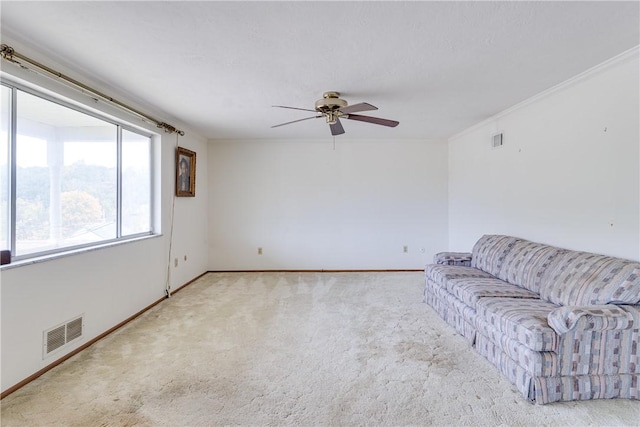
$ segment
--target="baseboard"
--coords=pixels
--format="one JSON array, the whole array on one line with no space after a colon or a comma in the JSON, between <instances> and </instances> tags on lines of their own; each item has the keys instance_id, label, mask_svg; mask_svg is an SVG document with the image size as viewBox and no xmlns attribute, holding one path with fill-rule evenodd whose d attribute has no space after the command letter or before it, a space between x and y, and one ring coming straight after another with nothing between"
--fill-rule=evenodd
<instances>
[{"instance_id":1,"label":"baseboard","mask_svg":"<svg viewBox=\"0 0 640 427\"><path fill-rule=\"evenodd\" d=\"M55 367L89 347L107 336L122 327L158 304L167 299L166 296L157 300L141 310L116 325L60 358L6 390L0 393L0 400L11 394ZM170 296L173 295L195 281L208 273L205 272L171 292Z\"/></svg>"}]
</instances>

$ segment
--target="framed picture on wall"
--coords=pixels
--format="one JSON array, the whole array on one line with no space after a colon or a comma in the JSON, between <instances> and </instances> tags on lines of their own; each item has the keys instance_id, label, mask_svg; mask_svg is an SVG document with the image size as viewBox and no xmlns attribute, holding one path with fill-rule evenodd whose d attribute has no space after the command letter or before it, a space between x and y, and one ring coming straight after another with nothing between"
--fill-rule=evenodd
<instances>
[{"instance_id":1,"label":"framed picture on wall","mask_svg":"<svg viewBox=\"0 0 640 427\"><path fill-rule=\"evenodd\" d=\"M187 149L178 146L176 154L176 197L195 197L196 172L196 153Z\"/></svg>"}]
</instances>

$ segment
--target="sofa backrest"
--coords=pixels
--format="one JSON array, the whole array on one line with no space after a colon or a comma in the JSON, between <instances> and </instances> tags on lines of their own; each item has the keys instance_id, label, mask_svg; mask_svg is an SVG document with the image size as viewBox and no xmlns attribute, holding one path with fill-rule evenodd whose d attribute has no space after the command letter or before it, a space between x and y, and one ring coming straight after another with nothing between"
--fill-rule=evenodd
<instances>
[{"instance_id":1,"label":"sofa backrest","mask_svg":"<svg viewBox=\"0 0 640 427\"><path fill-rule=\"evenodd\" d=\"M509 252L506 254L500 270L497 275L497 277L512 284L514 284L539 294L543 278L550 265L553 265L554 261L567 252L567 250L522 239L518 239Z\"/></svg>"},{"instance_id":2,"label":"sofa backrest","mask_svg":"<svg viewBox=\"0 0 640 427\"><path fill-rule=\"evenodd\" d=\"M518 239L512 236L496 235L484 235L477 241L472 250L472 255L471 266L484 271L497 277L503 265L505 258Z\"/></svg>"},{"instance_id":3,"label":"sofa backrest","mask_svg":"<svg viewBox=\"0 0 640 427\"><path fill-rule=\"evenodd\" d=\"M541 280L540 294L542 299L556 304L563 305L583 306L614 303L619 304L640 304L640 263L628 260L590 253L574 251L567 251L555 259L543 273Z\"/></svg>"},{"instance_id":4,"label":"sofa backrest","mask_svg":"<svg viewBox=\"0 0 640 427\"><path fill-rule=\"evenodd\" d=\"M472 251L471 266L484 271L510 283L540 294L541 299L560 305L572 305L581 306L613 303L624 304L640 304L640 263L608 256L563 249L510 236L498 235L484 235L475 244Z\"/></svg>"}]
</instances>

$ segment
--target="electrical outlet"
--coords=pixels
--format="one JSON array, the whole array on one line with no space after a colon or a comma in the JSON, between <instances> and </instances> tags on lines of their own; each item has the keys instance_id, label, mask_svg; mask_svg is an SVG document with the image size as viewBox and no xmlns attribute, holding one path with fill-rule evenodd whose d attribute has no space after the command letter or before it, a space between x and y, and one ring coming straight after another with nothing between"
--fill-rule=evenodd
<instances>
[{"instance_id":1,"label":"electrical outlet","mask_svg":"<svg viewBox=\"0 0 640 427\"><path fill-rule=\"evenodd\" d=\"M404 246L403 247L403 251L404 253L408 253L408 246L406 245Z\"/></svg>"},{"instance_id":2,"label":"electrical outlet","mask_svg":"<svg viewBox=\"0 0 640 427\"><path fill-rule=\"evenodd\" d=\"M186 263L187 259L187 255L184 255L184 260Z\"/></svg>"},{"instance_id":3,"label":"electrical outlet","mask_svg":"<svg viewBox=\"0 0 640 427\"><path fill-rule=\"evenodd\" d=\"M174 263L174 267L178 267L178 258L175 258Z\"/></svg>"},{"instance_id":4,"label":"electrical outlet","mask_svg":"<svg viewBox=\"0 0 640 427\"><path fill-rule=\"evenodd\" d=\"M262 247L258 247L258 255L262 255L263 253L263 249Z\"/></svg>"}]
</instances>

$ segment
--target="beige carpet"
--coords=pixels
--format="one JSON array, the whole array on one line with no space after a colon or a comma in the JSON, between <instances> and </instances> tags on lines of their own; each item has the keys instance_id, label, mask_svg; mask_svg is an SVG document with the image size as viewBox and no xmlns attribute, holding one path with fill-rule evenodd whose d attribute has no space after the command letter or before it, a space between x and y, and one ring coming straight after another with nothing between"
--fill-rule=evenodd
<instances>
[{"instance_id":1,"label":"beige carpet","mask_svg":"<svg viewBox=\"0 0 640 427\"><path fill-rule=\"evenodd\" d=\"M293 425L299 426L404 425L637 425L640 421L640 401L608 400L533 405L524 400L520 393L422 302L423 275L419 273L210 273L111 335L1 401L1 426L134 426Z\"/></svg>"}]
</instances>

